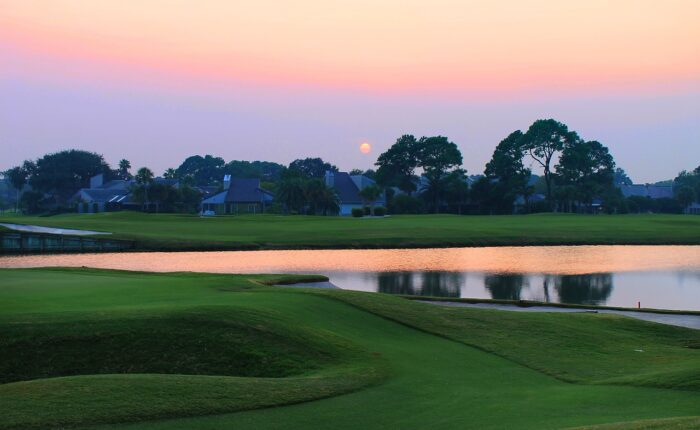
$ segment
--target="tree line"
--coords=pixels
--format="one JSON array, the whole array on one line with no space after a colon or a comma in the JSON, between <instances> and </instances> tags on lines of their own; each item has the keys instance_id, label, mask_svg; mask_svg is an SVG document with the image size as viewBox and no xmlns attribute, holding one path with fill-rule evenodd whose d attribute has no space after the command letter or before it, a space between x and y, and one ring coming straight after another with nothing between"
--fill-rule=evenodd
<instances>
[{"instance_id":1,"label":"tree line","mask_svg":"<svg viewBox=\"0 0 700 430\"><path fill-rule=\"evenodd\" d=\"M586 141L564 124L553 119L536 120L526 131L515 130L499 142L482 173L470 176L462 166L463 156L457 145L444 136L425 136L418 138L409 134L401 135L392 146L378 157L373 170L352 169L351 175L365 175L377 183L360 191L361 198L368 206L385 194L390 213L457 213L500 214L549 211L572 212L592 212L596 210L611 212L677 212L700 199L700 166L692 171L683 171L673 180L674 196L670 199L623 198L618 185L633 183L624 171L617 166L608 148L598 141ZM324 177L327 171L338 172L336 166L317 157L298 159L286 165L268 161L225 160L211 155L194 155L187 158L177 167L165 169L161 177L179 181L176 188L155 179L154 171L144 166L131 175L131 162L123 158L113 170L100 154L78 150L68 150L46 155L34 161L29 160L4 172L5 177L17 192L16 205L28 213L69 208L71 198L77 190L88 186L91 177L102 173L106 181L114 179L133 180L133 199L145 209L159 211L196 211L203 193L213 193L223 190L222 180L225 174L237 178L260 178L262 188L275 193L275 203L268 209L275 212L325 215L337 213L340 202L334 188L327 186ZM22 192L27 184L30 190Z\"/></svg>"}]
</instances>

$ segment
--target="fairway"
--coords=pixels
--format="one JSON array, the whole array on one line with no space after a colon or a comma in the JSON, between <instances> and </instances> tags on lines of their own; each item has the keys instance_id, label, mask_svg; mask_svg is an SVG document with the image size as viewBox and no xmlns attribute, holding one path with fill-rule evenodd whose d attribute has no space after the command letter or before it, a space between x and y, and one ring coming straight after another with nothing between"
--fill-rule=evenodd
<instances>
[{"instance_id":1,"label":"fairway","mask_svg":"<svg viewBox=\"0 0 700 430\"><path fill-rule=\"evenodd\" d=\"M662 419L688 429L697 426L700 413L700 332L608 315L584 314L548 314L524 315L485 310L448 309L380 294L273 287L264 285L281 281L280 277L194 274L154 274L83 269L0 270L0 378L0 428L60 428L207 429L230 428L261 429L332 428L543 429ZM647 428L634 423L612 428Z\"/></svg>"},{"instance_id":2,"label":"fairway","mask_svg":"<svg viewBox=\"0 0 700 430\"><path fill-rule=\"evenodd\" d=\"M0 222L111 232L111 238L133 240L135 248L143 250L209 250L322 248L405 248L430 247L529 245L638 244L700 244L700 217L677 215L597 215L548 214L497 216L407 215L371 218L260 215L245 216L201 217L194 215L166 214L147 214L132 212L114 212L94 214L68 214L46 217L12 216L0 218Z\"/></svg>"}]
</instances>

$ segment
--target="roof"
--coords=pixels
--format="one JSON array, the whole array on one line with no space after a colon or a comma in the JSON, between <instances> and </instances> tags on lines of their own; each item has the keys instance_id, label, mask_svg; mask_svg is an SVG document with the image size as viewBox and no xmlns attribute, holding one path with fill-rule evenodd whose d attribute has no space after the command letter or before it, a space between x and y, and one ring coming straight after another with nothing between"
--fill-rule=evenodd
<instances>
[{"instance_id":1,"label":"roof","mask_svg":"<svg viewBox=\"0 0 700 430\"><path fill-rule=\"evenodd\" d=\"M671 186L654 185L644 184L633 184L631 185L620 185L620 189L625 197L630 197L634 196L643 197L648 197L652 199L669 198L673 198L673 187Z\"/></svg>"},{"instance_id":2,"label":"roof","mask_svg":"<svg viewBox=\"0 0 700 430\"><path fill-rule=\"evenodd\" d=\"M123 203L126 198L129 194L129 191L123 190L114 190L98 188L99 189L82 189L80 192L80 198L91 203L95 202L100 203Z\"/></svg>"},{"instance_id":3,"label":"roof","mask_svg":"<svg viewBox=\"0 0 700 430\"><path fill-rule=\"evenodd\" d=\"M340 200L341 204L362 204L363 200L359 194L360 189L375 183L372 179L359 175L350 176L347 172L333 172L333 187L336 191ZM384 202L383 192L379 197L376 202Z\"/></svg>"},{"instance_id":4,"label":"roof","mask_svg":"<svg viewBox=\"0 0 700 430\"><path fill-rule=\"evenodd\" d=\"M202 201L203 204L218 204L226 202L231 203L254 203L272 200L272 193L260 187L260 179L254 178L233 178L230 182L229 188Z\"/></svg>"}]
</instances>

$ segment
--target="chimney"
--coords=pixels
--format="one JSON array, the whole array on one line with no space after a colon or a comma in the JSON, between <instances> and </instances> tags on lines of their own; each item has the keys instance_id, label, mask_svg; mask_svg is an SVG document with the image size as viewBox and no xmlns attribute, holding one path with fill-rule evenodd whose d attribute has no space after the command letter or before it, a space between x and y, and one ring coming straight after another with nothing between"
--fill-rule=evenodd
<instances>
[{"instance_id":1,"label":"chimney","mask_svg":"<svg viewBox=\"0 0 700 430\"><path fill-rule=\"evenodd\" d=\"M325 183L327 187L334 187L334 174L332 171L328 170L325 173Z\"/></svg>"},{"instance_id":2,"label":"chimney","mask_svg":"<svg viewBox=\"0 0 700 430\"><path fill-rule=\"evenodd\" d=\"M223 186L225 190L228 190L230 188L231 182L231 175L228 174L224 176L223 182Z\"/></svg>"},{"instance_id":3,"label":"chimney","mask_svg":"<svg viewBox=\"0 0 700 430\"><path fill-rule=\"evenodd\" d=\"M91 189L98 188L102 186L104 182L104 176L103 174L99 174L90 178L90 187Z\"/></svg>"}]
</instances>

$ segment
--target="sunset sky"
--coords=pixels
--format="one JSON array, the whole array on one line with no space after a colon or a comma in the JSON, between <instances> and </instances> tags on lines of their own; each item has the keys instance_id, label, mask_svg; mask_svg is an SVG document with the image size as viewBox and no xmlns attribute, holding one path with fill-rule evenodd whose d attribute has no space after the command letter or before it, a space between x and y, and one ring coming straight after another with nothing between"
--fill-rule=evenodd
<instances>
[{"instance_id":1,"label":"sunset sky","mask_svg":"<svg viewBox=\"0 0 700 430\"><path fill-rule=\"evenodd\" d=\"M101 153L112 164L125 157L136 167L147 165L158 174L193 154L213 154L227 159L268 160L286 164L297 157L320 156L344 169L367 168L400 134L446 135L460 146L469 174L481 173L496 144L514 129L524 129L536 119L552 117L566 123L585 138L603 142L637 183L673 178L679 170L697 167L700 157L700 1L590 0L545 1L353 0L238 1L234 0L0 0L0 170L52 151L76 147ZM372 152L363 155L358 146L365 141L372 144Z\"/></svg>"}]
</instances>

